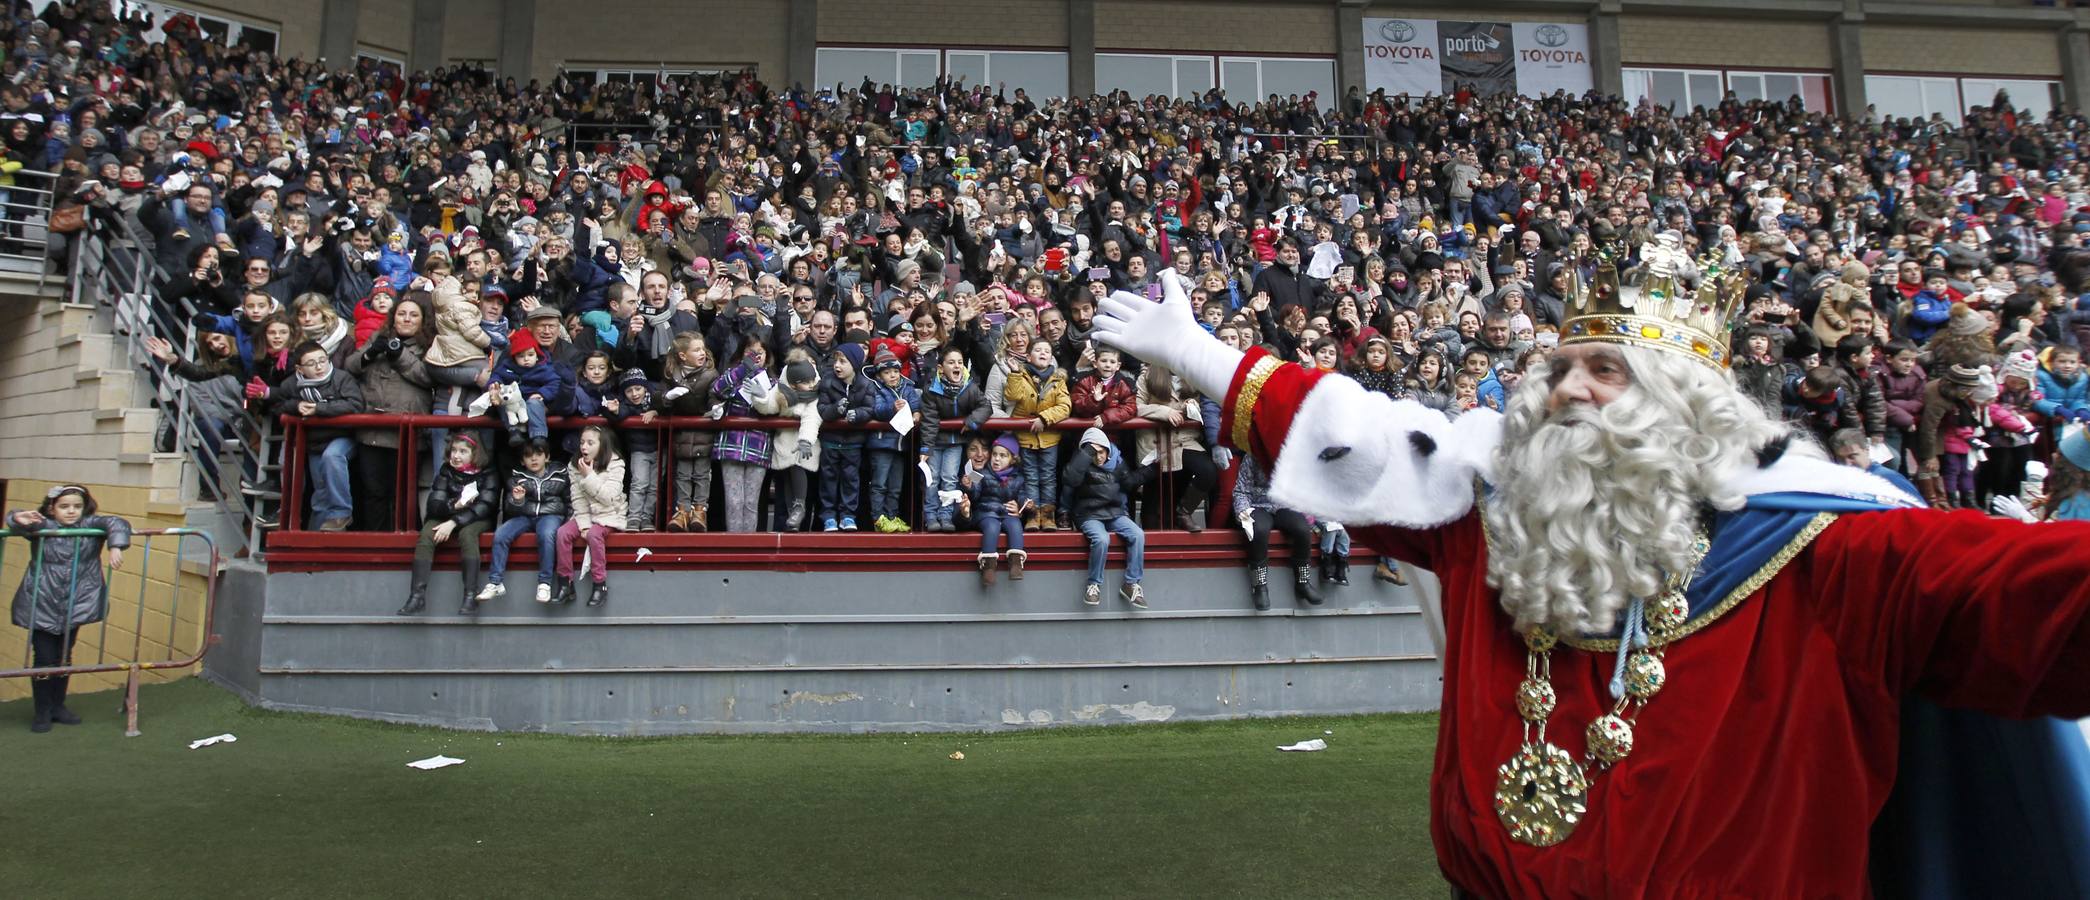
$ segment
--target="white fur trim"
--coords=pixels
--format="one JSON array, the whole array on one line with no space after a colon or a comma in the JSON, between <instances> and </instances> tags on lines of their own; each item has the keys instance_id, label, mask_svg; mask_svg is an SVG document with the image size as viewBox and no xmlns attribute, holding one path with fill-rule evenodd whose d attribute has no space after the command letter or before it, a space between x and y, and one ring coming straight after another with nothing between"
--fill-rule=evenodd
<instances>
[{"instance_id":1,"label":"white fur trim","mask_svg":"<svg viewBox=\"0 0 2090 900\"><path fill-rule=\"evenodd\" d=\"M1794 492L1827 495L1877 503L1891 507L1912 507L1921 505L1919 501L1889 481L1853 467L1818 458L1787 454L1768 467L1751 467L1738 472L1729 478L1729 484L1745 495Z\"/></svg>"},{"instance_id":2,"label":"white fur trim","mask_svg":"<svg viewBox=\"0 0 2090 900\"><path fill-rule=\"evenodd\" d=\"M1322 378L1299 406L1272 474L1271 497L1278 505L1353 525L1384 524L1419 528L1441 525L1462 517L1474 501L1474 479L1487 473L1494 448L1500 439L1500 415L1479 409L1452 421L1439 412L1412 401L1399 401L1368 391L1348 377L1330 376ZM1427 455L1416 450L1413 434L1425 435L1434 448ZM1333 459L1322 459L1326 450L1347 447L1347 452Z\"/></svg>"}]
</instances>

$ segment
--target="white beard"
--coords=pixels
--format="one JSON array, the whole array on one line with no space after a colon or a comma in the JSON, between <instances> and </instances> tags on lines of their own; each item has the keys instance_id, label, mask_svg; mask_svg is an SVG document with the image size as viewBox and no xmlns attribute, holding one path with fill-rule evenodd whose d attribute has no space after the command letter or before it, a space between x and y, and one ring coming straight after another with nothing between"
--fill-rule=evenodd
<instances>
[{"instance_id":1,"label":"white beard","mask_svg":"<svg viewBox=\"0 0 2090 900\"><path fill-rule=\"evenodd\" d=\"M1482 511L1490 534L1488 579L1519 628L1543 624L1564 633L1609 632L1630 600L1656 598L1671 573L1683 573L1693 564L1692 551L1703 509L1738 509L1744 498L1728 481L1739 469L1754 465L1755 451L1785 431L1736 390L1724 373L1663 351L1626 348L1634 385L1604 407L1573 406L1549 416L1545 409L1546 373L1527 374L1524 388L1512 395L1494 465L1494 492Z\"/></svg>"}]
</instances>

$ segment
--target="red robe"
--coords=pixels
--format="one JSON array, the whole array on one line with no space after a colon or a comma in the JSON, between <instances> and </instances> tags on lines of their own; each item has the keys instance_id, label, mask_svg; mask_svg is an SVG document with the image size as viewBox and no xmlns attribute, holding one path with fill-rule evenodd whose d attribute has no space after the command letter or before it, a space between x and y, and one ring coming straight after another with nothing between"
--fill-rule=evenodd
<instances>
[{"instance_id":1,"label":"red robe","mask_svg":"<svg viewBox=\"0 0 2090 900\"><path fill-rule=\"evenodd\" d=\"M1431 789L1432 836L1444 875L1454 884L1485 897L1867 897L1868 831L1895 782L1902 694L1913 692L1946 706L2007 715L2090 716L2090 588L2082 548L2090 545L2090 523L2023 524L1973 513L1911 509L1841 514L1753 594L1666 650L1667 686L1639 713L1631 756L1591 779L1587 815L1564 842L1542 849L1513 842L1492 807L1497 769L1516 752L1524 733L1513 695L1526 670L1526 647L1486 581L1487 550L1477 510L1437 528L1351 527L1355 543L1436 573L1442 584L1446 647L1439 733ZM1551 655L1558 707L1549 720L1548 739L1580 760L1586 758L1582 728L1609 709L1613 656L1560 646ZM1255 427L1291 421L1311 384L1264 391L1254 405ZM1259 434L1248 449L1276 472L1275 442ZM1222 409L1236 410L1241 373Z\"/></svg>"}]
</instances>

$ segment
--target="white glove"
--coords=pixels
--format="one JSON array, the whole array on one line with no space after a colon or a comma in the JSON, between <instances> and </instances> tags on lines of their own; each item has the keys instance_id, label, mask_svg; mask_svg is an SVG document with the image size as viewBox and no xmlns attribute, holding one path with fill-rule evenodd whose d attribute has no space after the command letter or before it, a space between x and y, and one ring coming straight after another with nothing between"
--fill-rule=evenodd
<instances>
[{"instance_id":1,"label":"white glove","mask_svg":"<svg viewBox=\"0 0 2090 900\"><path fill-rule=\"evenodd\" d=\"M1171 267L1159 273L1164 297L1158 305L1139 295L1121 291L1105 296L1094 322L1092 337L1143 360L1159 364L1181 376L1184 381L1207 396L1223 398L1244 355L1223 344L1196 323L1182 278Z\"/></svg>"},{"instance_id":2,"label":"white glove","mask_svg":"<svg viewBox=\"0 0 2090 900\"><path fill-rule=\"evenodd\" d=\"M663 394L663 398L669 401L673 401L685 395L690 391L686 386L678 386L667 391Z\"/></svg>"},{"instance_id":3,"label":"white glove","mask_svg":"<svg viewBox=\"0 0 2090 900\"><path fill-rule=\"evenodd\" d=\"M1998 495L1992 498L1992 510L1999 515L2028 523L2037 522L2036 518L2017 497L2005 495Z\"/></svg>"}]
</instances>

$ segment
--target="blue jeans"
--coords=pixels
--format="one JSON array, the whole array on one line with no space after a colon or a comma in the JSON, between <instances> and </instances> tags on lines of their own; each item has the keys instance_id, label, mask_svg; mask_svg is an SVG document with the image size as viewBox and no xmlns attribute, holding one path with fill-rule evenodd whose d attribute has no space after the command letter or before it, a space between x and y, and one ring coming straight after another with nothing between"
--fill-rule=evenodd
<instances>
[{"instance_id":1,"label":"blue jeans","mask_svg":"<svg viewBox=\"0 0 2090 900\"><path fill-rule=\"evenodd\" d=\"M947 447L933 447L925 449L934 478L933 483L924 485L923 494L923 524L940 522L949 523L953 521L956 511L956 503L941 504L936 496L939 491L957 491L966 449L961 444Z\"/></svg>"},{"instance_id":2,"label":"blue jeans","mask_svg":"<svg viewBox=\"0 0 2090 900\"><path fill-rule=\"evenodd\" d=\"M983 536L981 550L981 554L995 554L997 550L997 535L1007 534L1009 550L1023 550L1023 528L1021 515L998 511L980 513L976 517Z\"/></svg>"},{"instance_id":3,"label":"blue jeans","mask_svg":"<svg viewBox=\"0 0 2090 900\"><path fill-rule=\"evenodd\" d=\"M1057 470L1056 465L1057 447L1036 449L1022 449L1021 454L1021 464L1026 484L1024 498L1040 505L1057 504Z\"/></svg>"},{"instance_id":4,"label":"blue jeans","mask_svg":"<svg viewBox=\"0 0 2090 900\"><path fill-rule=\"evenodd\" d=\"M1472 219L1472 199L1467 199L1449 199L1448 202L1451 222L1453 230L1457 230Z\"/></svg>"},{"instance_id":5,"label":"blue jeans","mask_svg":"<svg viewBox=\"0 0 2090 900\"><path fill-rule=\"evenodd\" d=\"M1346 528L1341 530L1331 530L1323 527L1319 547L1324 557L1333 556L1347 557L1351 549L1351 541L1349 533ZM1293 564L1300 567L1307 563L1303 560L1299 560Z\"/></svg>"},{"instance_id":6,"label":"blue jeans","mask_svg":"<svg viewBox=\"0 0 2090 900\"><path fill-rule=\"evenodd\" d=\"M1110 534L1117 534L1126 545L1126 559L1125 584L1139 584L1143 578L1144 532L1130 517L1121 515L1111 520L1087 519L1079 521L1079 528L1088 542L1088 584L1103 585Z\"/></svg>"},{"instance_id":7,"label":"blue jeans","mask_svg":"<svg viewBox=\"0 0 2090 900\"><path fill-rule=\"evenodd\" d=\"M512 543L525 532L534 532L537 538L539 564L538 573L539 584L551 584L553 580L557 531L565 520L556 515L514 516L502 523L496 531L492 549L492 568L489 575L489 582L497 584L502 583L507 567Z\"/></svg>"},{"instance_id":8,"label":"blue jeans","mask_svg":"<svg viewBox=\"0 0 2090 900\"><path fill-rule=\"evenodd\" d=\"M354 455L356 445L350 437L338 437L329 441L321 451L311 456L309 469L313 487L313 514L315 526L336 519L348 518L352 515L351 483L349 461Z\"/></svg>"},{"instance_id":9,"label":"blue jeans","mask_svg":"<svg viewBox=\"0 0 2090 900\"><path fill-rule=\"evenodd\" d=\"M868 450L870 474L869 484L870 504L870 514L873 518L898 515L900 511L900 498L906 482L907 468L902 461L902 452L896 449L873 448Z\"/></svg>"}]
</instances>

